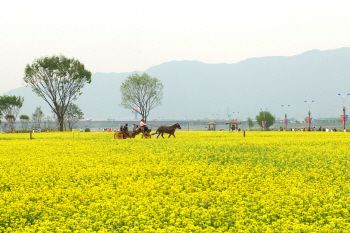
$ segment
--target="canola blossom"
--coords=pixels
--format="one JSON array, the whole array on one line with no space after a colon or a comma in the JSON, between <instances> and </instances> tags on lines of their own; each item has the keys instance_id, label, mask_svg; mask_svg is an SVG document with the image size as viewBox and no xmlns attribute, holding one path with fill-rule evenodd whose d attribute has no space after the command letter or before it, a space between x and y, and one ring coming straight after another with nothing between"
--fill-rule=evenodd
<instances>
[{"instance_id":1,"label":"canola blossom","mask_svg":"<svg viewBox=\"0 0 350 233\"><path fill-rule=\"evenodd\" d=\"M0 232L140 232L295 232L350 232L350 187L349 176L350 155L348 144L350 137L349 133L313 132L247 132L246 137L240 132L176 132L176 139L141 139L139 135L135 139L113 140L113 133L76 133L66 132L33 134L33 140L29 140L29 134L0 134Z\"/></svg>"}]
</instances>

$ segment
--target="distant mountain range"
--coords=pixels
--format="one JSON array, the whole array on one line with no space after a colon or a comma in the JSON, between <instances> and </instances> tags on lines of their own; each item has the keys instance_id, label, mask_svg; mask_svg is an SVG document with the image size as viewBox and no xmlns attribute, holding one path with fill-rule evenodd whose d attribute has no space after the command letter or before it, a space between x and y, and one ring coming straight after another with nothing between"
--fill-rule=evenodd
<instances>
[{"instance_id":1,"label":"distant mountain range","mask_svg":"<svg viewBox=\"0 0 350 233\"><path fill-rule=\"evenodd\" d=\"M267 109L278 118L284 118L285 110L281 105L291 105L287 110L288 118L294 117L298 119L306 117L308 110L308 105L303 101L315 101L311 106L311 111L313 118L331 117L338 117L342 112L343 103L338 93L345 94L350 93L350 47L326 51L312 50L293 56L276 56L257 58L252 58L233 64L208 64L196 61L173 61L154 66L144 71L150 75L161 80L164 85L164 95L163 104L152 111L148 119L174 119L233 118L244 119L248 117L254 118L261 109ZM119 90L121 83L130 73L95 73L92 77L92 82L84 87L83 93L75 103L79 105L85 114L85 118L100 119L130 119L134 117L130 109L125 109L119 105L121 97ZM45 114L52 114L49 106L28 87L21 87L10 91L11 95L19 95L24 96L25 102L20 114L31 115L36 107L41 106ZM136 71L141 74L144 72ZM350 100L346 106L350 104Z\"/></svg>"}]
</instances>

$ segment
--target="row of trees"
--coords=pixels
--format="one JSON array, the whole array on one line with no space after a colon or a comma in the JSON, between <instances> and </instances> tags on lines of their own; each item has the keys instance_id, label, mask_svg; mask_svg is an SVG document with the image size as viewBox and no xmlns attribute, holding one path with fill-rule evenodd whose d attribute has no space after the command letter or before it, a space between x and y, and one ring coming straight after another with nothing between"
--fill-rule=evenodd
<instances>
[{"instance_id":1,"label":"row of trees","mask_svg":"<svg viewBox=\"0 0 350 233\"><path fill-rule=\"evenodd\" d=\"M72 101L77 99L78 96L82 94L82 89L85 84L91 83L91 72L85 69L84 65L74 58L70 59L60 54L60 56L44 57L36 60L30 65L28 64L25 69L24 81L36 94L44 99L49 105L52 111L56 116L59 124L60 130L63 131L65 119L71 128L71 124L82 118L82 114L77 110L77 106L71 104ZM122 84L120 88L122 97L122 101L120 105L128 109L132 109L142 115L145 122L151 110L160 105L163 97L163 84L156 78L150 77L147 73L139 76L136 72L128 77ZM74 108L74 111L70 111L70 108Z\"/></svg>"},{"instance_id":2,"label":"row of trees","mask_svg":"<svg viewBox=\"0 0 350 233\"><path fill-rule=\"evenodd\" d=\"M66 111L64 120L68 127L68 128L72 128L79 120L84 118L84 115L82 111L76 104L72 103L70 103L67 108L67 111ZM41 107L37 107L32 115L32 119L35 125L35 128L40 128L42 122L44 119L46 124L47 122L50 129L50 125L52 121L56 122L58 124L59 122L57 117L55 117L55 113L53 111L53 116L47 115L45 120L44 118L44 114L41 109ZM29 118L27 115L26 118L27 116L29 120Z\"/></svg>"},{"instance_id":3,"label":"row of trees","mask_svg":"<svg viewBox=\"0 0 350 233\"><path fill-rule=\"evenodd\" d=\"M16 120L24 101L24 98L20 96L11 96L5 95L0 97L0 126L2 122L1 119L5 114L5 118L8 122L9 127L12 132L14 131L14 125ZM71 102L68 106L66 113L66 122L71 129L78 120L83 119L84 114L78 106ZM42 112L41 107L37 107L32 115L32 120L34 123L33 128L41 128L41 123L44 117L44 113ZM23 129L28 129L28 125L30 121L30 117L27 115L20 115L19 119L20 119ZM46 122L54 121L58 122L57 118L49 116L46 116Z\"/></svg>"},{"instance_id":4,"label":"row of trees","mask_svg":"<svg viewBox=\"0 0 350 233\"><path fill-rule=\"evenodd\" d=\"M60 131L63 131L64 124L67 124L70 129L79 119L83 119L83 113L72 101L76 100L78 96L82 94L82 89L85 84L91 83L91 72L85 69L84 65L74 58L69 59L62 55L58 56L44 57L35 60L31 65L27 64L25 68L25 74L23 79L27 86L28 86L50 106L51 110L56 117ZM128 109L132 109L142 115L145 122L151 110L160 105L163 97L163 84L156 78L151 77L145 73L139 76L136 72L128 77L122 84L120 88L122 97L122 101L120 105ZM19 96L9 96L5 95L0 97L0 120L4 115L13 131L18 113L24 102L24 98ZM44 115L39 106L32 115L32 120L39 126ZM30 117L26 115L21 115L20 118L23 128L27 128Z\"/></svg>"}]
</instances>

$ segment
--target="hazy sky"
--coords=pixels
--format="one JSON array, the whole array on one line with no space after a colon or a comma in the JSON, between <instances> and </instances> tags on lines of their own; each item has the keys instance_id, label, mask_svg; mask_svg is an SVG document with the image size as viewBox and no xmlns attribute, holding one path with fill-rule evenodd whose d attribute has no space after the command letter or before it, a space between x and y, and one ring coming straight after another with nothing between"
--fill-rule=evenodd
<instances>
[{"instance_id":1,"label":"hazy sky","mask_svg":"<svg viewBox=\"0 0 350 233\"><path fill-rule=\"evenodd\" d=\"M208 63L234 63L252 57L274 56L276 55L289 56L313 49L326 50L350 46L350 0L318 0L314 1L302 0L287 1L279 0L251 1L252 0L228 1L184 1L106 1L100 0L95 2L66 0L54 1L20 1L2 0L0 5L0 94L24 85L22 81L25 65L40 57L61 54L79 59L91 72L129 72L137 70L141 71L164 62L176 60L196 60Z\"/></svg>"}]
</instances>

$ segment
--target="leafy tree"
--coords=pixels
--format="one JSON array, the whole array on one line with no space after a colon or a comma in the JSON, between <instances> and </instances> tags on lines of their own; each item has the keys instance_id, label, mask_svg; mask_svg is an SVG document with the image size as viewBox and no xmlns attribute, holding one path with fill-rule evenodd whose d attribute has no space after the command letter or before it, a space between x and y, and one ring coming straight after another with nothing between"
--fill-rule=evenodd
<instances>
[{"instance_id":1,"label":"leafy tree","mask_svg":"<svg viewBox=\"0 0 350 233\"><path fill-rule=\"evenodd\" d=\"M15 125L16 118L22 106L23 106L24 98L20 96L15 96L3 95L5 96L0 96L0 106L1 112L5 114L5 118L8 122L12 132L13 132L14 128L14 123Z\"/></svg>"},{"instance_id":2,"label":"leafy tree","mask_svg":"<svg viewBox=\"0 0 350 233\"><path fill-rule=\"evenodd\" d=\"M84 65L74 58L69 59L62 55L58 56L44 57L37 59L30 65L28 64L25 69L25 75L24 80L27 85L31 87L33 91L47 102L57 117L60 125L60 131L63 131L64 123L64 117L69 104L74 100L76 100L78 96L82 94L81 90L86 83L91 83L91 72L85 69Z\"/></svg>"},{"instance_id":3,"label":"leafy tree","mask_svg":"<svg viewBox=\"0 0 350 233\"><path fill-rule=\"evenodd\" d=\"M249 129L253 127L254 125L252 120L249 116L247 120L248 121L248 125Z\"/></svg>"},{"instance_id":4,"label":"leafy tree","mask_svg":"<svg viewBox=\"0 0 350 233\"><path fill-rule=\"evenodd\" d=\"M43 117L44 117L44 113L42 112L41 107L37 107L32 115L32 118L35 123L35 128L39 127L40 129L40 125Z\"/></svg>"},{"instance_id":5,"label":"leafy tree","mask_svg":"<svg viewBox=\"0 0 350 233\"><path fill-rule=\"evenodd\" d=\"M16 119L14 115L10 114L7 114L5 117L5 118L8 122L12 133L14 132L14 124Z\"/></svg>"},{"instance_id":6,"label":"leafy tree","mask_svg":"<svg viewBox=\"0 0 350 233\"><path fill-rule=\"evenodd\" d=\"M74 103L70 103L68 106L66 114L66 121L67 123L69 128L72 128L75 123L79 121L77 120L84 119L84 115L80 108L75 104Z\"/></svg>"},{"instance_id":7,"label":"leafy tree","mask_svg":"<svg viewBox=\"0 0 350 233\"><path fill-rule=\"evenodd\" d=\"M121 105L127 109L132 109L140 114L145 121L146 121L150 111L151 110L160 105L163 97L163 86L162 82L155 77L152 77L145 73L141 77L136 73L134 73L129 76L126 79L120 86L121 96Z\"/></svg>"},{"instance_id":8,"label":"leafy tree","mask_svg":"<svg viewBox=\"0 0 350 233\"><path fill-rule=\"evenodd\" d=\"M20 110L23 105L24 99L24 97L19 96L15 96L3 95L5 96L0 96L0 113L1 111L0 117L2 114L9 115L7 114L14 115L16 118Z\"/></svg>"},{"instance_id":9,"label":"leafy tree","mask_svg":"<svg viewBox=\"0 0 350 233\"><path fill-rule=\"evenodd\" d=\"M23 129L27 129L28 127L28 123L30 119L30 117L26 115L21 115L20 118L21 124L22 122L22 127Z\"/></svg>"},{"instance_id":10,"label":"leafy tree","mask_svg":"<svg viewBox=\"0 0 350 233\"><path fill-rule=\"evenodd\" d=\"M260 127L265 128L262 125L262 120L263 122L265 118L266 124L265 129L267 129L275 123L275 117L268 111L261 111L258 113L260 114L256 116L256 118L257 122Z\"/></svg>"}]
</instances>

